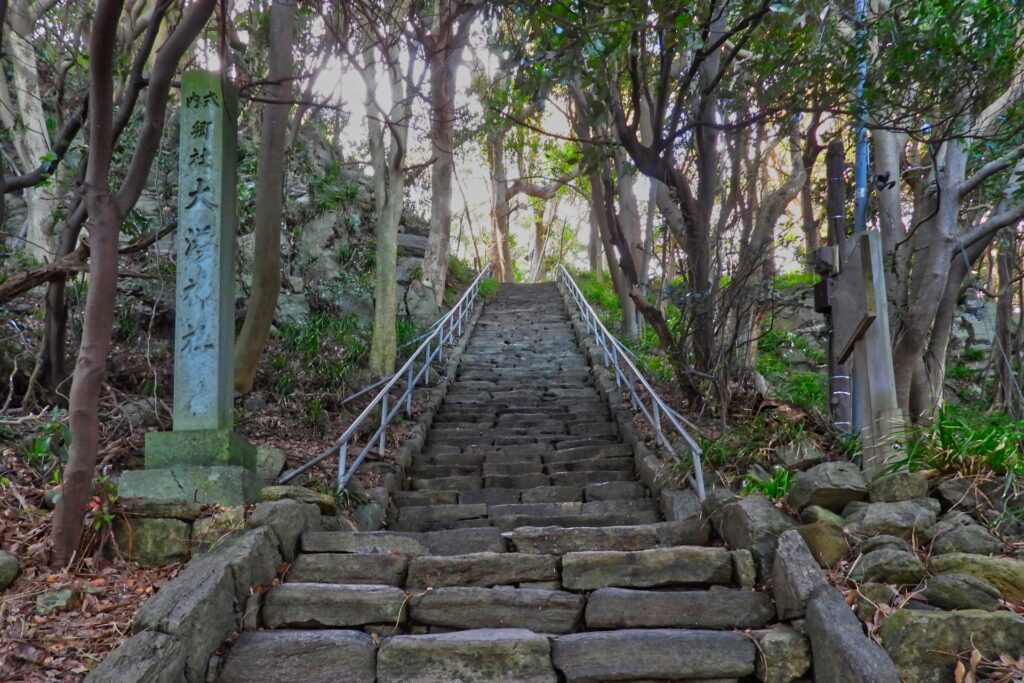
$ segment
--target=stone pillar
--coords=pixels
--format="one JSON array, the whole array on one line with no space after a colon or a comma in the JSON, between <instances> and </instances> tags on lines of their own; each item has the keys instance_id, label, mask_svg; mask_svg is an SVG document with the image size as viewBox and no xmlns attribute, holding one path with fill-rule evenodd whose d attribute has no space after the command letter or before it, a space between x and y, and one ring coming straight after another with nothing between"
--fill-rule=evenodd
<instances>
[{"instance_id":1,"label":"stone pillar","mask_svg":"<svg viewBox=\"0 0 1024 683\"><path fill-rule=\"evenodd\" d=\"M234 266L236 222L236 137L237 97L230 84L222 83L220 74L194 71L181 75L178 205L178 227L176 241L176 291L173 432L148 432L145 441L145 471L124 472L119 490L122 496L141 496L238 505L258 497L254 447L233 433Z\"/></svg>"}]
</instances>

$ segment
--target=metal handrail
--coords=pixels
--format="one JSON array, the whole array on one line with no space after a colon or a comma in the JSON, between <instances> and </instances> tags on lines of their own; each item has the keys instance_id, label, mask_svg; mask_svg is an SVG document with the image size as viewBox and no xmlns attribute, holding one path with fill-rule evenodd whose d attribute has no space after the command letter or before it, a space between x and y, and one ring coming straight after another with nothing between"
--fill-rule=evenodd
<instances>
[{"instance_id":1,"label":"metal handrail","mask_svg":"<svg viewBox=\"0 0 1024 683\"><path fill-rule=\"evenodd\" d=\"M433 325L433 330L337 440L332 445L304 464L281 475L276 482L283 485L336 453L339 457L337 483L337 490L342 490L376 444L379 455L384 456L388 426L404 406L407 415L411 415L413 390L422 382L426 384L431 366L435 360L442 359L445 348L461 337L468 317L474 308L479 292L480 283L491 273L489 264L476 277L461 297L444 316ZM379 425L350 465L347 456L350 443L364 423L375 413L379 414ZM392 400L389 393L396 387L404 383L401 395Z\"/></svg>"},{"instance_id":2,"label":"metal handrail","mask_svg":"<svg viewBox=\"0 0 1024 683\"><path fill-rule=\"evenodd\" d=\"M665 419L688 446L693 464L693 473L689 478L699 499L705 499L705 491L701 460L702 449L683 425L684 421L692 427L694 426L669 406L652 387L630 358L631 354L618 339L607 330L564 265L559 264L560 277L582 316L587 327L588 334L592 334L603 353L604 366L614 370L616 383L621 388L624 383L630 392L634 410L639 410L653 429L658 440L675 459L681 459L665 432L664 424ZM646 405L639 391L646 392L651 407Z\"/></svg>"}]
</instances>

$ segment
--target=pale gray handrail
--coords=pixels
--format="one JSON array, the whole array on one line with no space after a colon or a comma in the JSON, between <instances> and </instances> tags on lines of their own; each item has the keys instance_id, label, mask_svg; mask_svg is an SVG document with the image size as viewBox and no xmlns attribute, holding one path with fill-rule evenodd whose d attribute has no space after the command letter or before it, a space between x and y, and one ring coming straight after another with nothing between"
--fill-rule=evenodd
<instances>
[{"instance_id":1,"label":"pale gray handrail","mask_svg":"<svg viewBox=\"0 0 1024 683\"><path fill-rule=\"evenodd\" d=\"M603 354L604 365L613 371L618 387L625 385L630 392L633 408L640 411L651 426L658 440L675 459L681 458L665 432L665 421L688 446L693 465L693 473L688 477L700 501L706 497L701 462L702 449L682 424L693 425L668 405L653 388L631 360L631 354L614 335L609 332L589 303L566 268L560 264L558 274L582 316L588 332L593 335ZM646 405L641 392L645 393L651 406Z\"/></svg>"},{"instance_id":2,"label":"pale gray handrail","mask_svg":"<svg viewBox=\"0 0 1024 683\"><path fill-rule=\"evenodd\" d=\"M460 337L478 298L480 283L490 274L489 264L477 276L453 307L432 326L432 330L417 349L384 385L374 398L336 441L326 449L299 467L285 472L278 478L277 483L284 484L337 453L338 459L337 489L341 490L347 484L372 448L376 445L381 456L385 453L387 427L404 406L407 416L412 410L412 399L414 387L427 380L432 362L443 357L444 349ZM350 465L347 457L349 445L363 423L375 414L379 414L379 425ZM389 406L390 392L404 382L402 392Z\"/></svg>"}]
</instances>

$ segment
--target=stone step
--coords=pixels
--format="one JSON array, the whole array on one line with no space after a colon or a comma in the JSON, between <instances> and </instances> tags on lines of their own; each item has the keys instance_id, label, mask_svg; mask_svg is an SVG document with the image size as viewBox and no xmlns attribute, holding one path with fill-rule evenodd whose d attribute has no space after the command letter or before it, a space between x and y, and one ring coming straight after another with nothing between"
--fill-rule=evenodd
<instances>
[{"instance_id":1,"label":"stone step","mask_svg":"<svg viewBox=\"0 0 1024 683\"><path fill-rule=\"evenodd\" d=\"M406 592L394 586L317 583L284 583L270 588L264 596L260 617L265 628L345 628L360 627L373 624L398 624L405 620Z\"/></svg>"},{"instance_id":2,"label":"stone step","mask_svg":"<svg viewBox=\"0 0 1024 683\"><path fill-rule=\"evenodd\" d=\"M552 515L516 515L492 518L492 524L504 531L510 531L520 527L529 526L553 525L566 527L576 525L595 527L633 525L652 524L659 522L662 516L656 511L632 510L611 512Z\"/></svg>"},{"instance_id":3,"label":"stone step","mask_svg":"<svg viewBox=\"0 0 1024 683\"><path fill-rule=\"evenodd\" d=\"M483 504L470 505L409 506L399 508L397 519L393 520L390 528L394 531L429 531L444 527L444 524L457 521L480 519L488 516L488 506Z\"/></svg>"},{"instance_id":4,"label":"stone step","mask_svg":"<svg viewBox=\"0 0 1024 683\"><path fill-rule=\"evenodd\" d=\"M615 588L601 588L590 594L587 603L585 619L587 628L596 629L621 628L681 628L736 629L762 628L775 618L774 604L766 594L749 590L656 591Z\"/></svg>"},{"instance_id":5,"label":"stone step","mask_svg":"<svg viewBox=\"0 0 1024 683\"><path fill-rule=\"evenodd\" d=\"M585 500L589 502L598 501L615 501L620 500L643 499L647 494L647 489L642 483L634 481L623 481L619 482L609 482L590 484L583 488Z\"/></svg>"},{"instance_id":6,"label":"stone step","mask_svg":"<svg viewBox=\"0 0 1024 683\"><path fill-rule=\"evenodd\" d=\"M541 582L559 583L559 558L554 555L508 553L473 553L456 556L424 556L412 558L409 562L407 586L411 588L444 587L455 586L486 587Z\"/></svg>"},{"instance_id":7,"label":"stone step","mask_svg":"<svg viewBox=\"0 0 1024 683\"><path fill-rule=\"evenodd\" d=\"M405 585L409 557L403 554L390 552L361 554L345 553L301 553L295 560L285 577L287 582L296 583L370 584L400 586ZM493 553L499 557L505 553Z\"/></svg>"},{"instance_id":8,"label":"stone step","mask_svg":"<svg viewBox=\"0 0 1024 683\"><path fill-rule=\"evenodd\" d=\"M632 471L620 470L598 470L594 471L576 471L555 473L550 476L551 484L555 486L577 486L584 487L591 484L619 481L632 481L636 478Z\"/></svg>"},{"instance_id":9,"label":"stone step","mask_svg":"<svg viewBox=\"0 0 1024 683\"><path fill-rule=\"evenodd\" d=\"M677 681L743 678L754 673L756 650L753 640L744 634L717 631L660 629L635 629L571 634L554 640L552 644L552 659L556 667L570 683L580 681L615 681L655 679L667 679Z\"/></svg>"},{"instance_id":10,"label":"stone step","mask_svg":"<svg viewBox=\"0 0 1024 683\"><path fill-rule=\"evenodd\" d=\"M414 623L461 629L488 628L526 628L539 633L565 634L575 631L581 623L586 599L584 595L557 590L533 588L510 588L447 587L426 591L409 600L409 618Z\"/></svg>"},{"instance_id":11,"label":"stone step","mask_svg":"<svg viewBox=\"0 0 1024 683\"><path fill-rule=\"evenodd\" d=\"M733 562L731 553L723 548L692 546L681 546L635 551L587 551L566 553L562 558L562 584L570 590L592 590L604 587L644 588L670 586L730 585L733 577Z\"/></svg>"},{"instance_id":12,"label":"stone step","mask_svg":"<svg viewBox=\"0 0 1024 683\"><path fill-rule=\"evenodd\" d=\"M427 555L454 555L484 552L507 552L506 543L499 530L492 527L448 530L421 533L385 531L369 532L336 531L332 532L307 532L302 535L301 544L302 551L308 553L397 553L412 557Z\"/></svg>"},{"instance_id":13,"label":"stone step","mask_svg":"<svg viewBox=\"0 0 1024 683\"><path fill-rule=\"evenodd\" d=\"M493 683L556 683L559 679L551 663L549 638L524 629L478 629L448 633L390 637L383 640L377 658L377 680L392 683L428 683L444 681L487 681Z\"/></svg>"},{"instance_id":14,"label":"stone step","mask_svg":"<svg viewBox=\"0 0 1024 683\"><path fill-rule=\"evenodd\" d=\"M347 630L288 630L243 631L232 646L217 681L221 683L251 683L255 681L270 683L299 680L312 682L343 681L347 683L373 683L376 679L376 648L371 635L359 631Z\"/></svg>"}]
</instances>

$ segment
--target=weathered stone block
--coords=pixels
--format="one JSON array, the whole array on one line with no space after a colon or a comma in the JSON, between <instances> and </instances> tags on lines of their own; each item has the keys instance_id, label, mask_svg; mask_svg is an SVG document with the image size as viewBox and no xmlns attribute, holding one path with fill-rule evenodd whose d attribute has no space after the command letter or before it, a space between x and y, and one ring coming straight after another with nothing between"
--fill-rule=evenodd
<instances>
[{"instance_id":1,"label":"weathered stone block","mask_svg":"<svg viewBox=\"0 0 1024 683\"><path fill-rule=\"evenodd\" d=\"M193 524L192 537L192 548L194 553L199 554L205 552L215 545L221 537L230 532L241 529L245 526L245 510L241 505L224 509L209 517L201 518Z\"/></svg>"},{"instance_id":2,"label":"weathered stone block","mask_svg":"<svg viewBox=\"0 0 1024 683\"><path fill-rule=\"evenodd\" d=\"M586 621L588 628L661 628L665 627L686 628L729 629L761 628L775 618L775 609L771 599L762 592L733 590L701 591L652 591L615 588L601 588L592 593L587 602Z\"/></svg>"},{"instance_id":3,"label":"weathered stone block","mask_svg":"<svg viewBox=\"0 0 1024 683\"><path fill-rule=\"evenodd\" d=\"M254 471L240 466L222 466L194 467L193 466L124 471L117 487L120 496L131 497L160 498L226 505L240 505L258 500L260 482Z\"/></svg>"},{"instance_id":4,"label":"weathered stone block","mask_svg":"<svg viewBox=\"0 0 1024 683\"><path fill-rule=\"evenodd\" d=\"M259 503L253 510L247 522L250 528L265 526L269 527L277 538L283 559L289 562L294 561L300 537L304 533L318 528L321 515L316 505L288 499Z\"/></svg>"},{"instance_id":5,"label":"weathered stone block","mask_svg":"<svg viewBox=\"0 0 1024 683\"><path fill-rule=\"evenodd\" d=\"M779 619L786 620L803 617L808 600L816 590L827 584L825 577L801 536L795 530L783 533L778 540L772 572L772 582Z\"/></svg>"},{"instance_id":6,"label":"weathered stone block","mask_svg":"<svg viewBox=\"0 0 1024 683\"><path fill-rule=\"evenodd\" d=\"M705 584L730 584L732 576L732 560L729 552L723 548L684 546L628 552L592 551L567 553L563 558L563 586L575 590L588 590L608 586L631 587L644 587Z\"/></svg>"},{"instance_id":7,"label":"weathered stone block","mask_svg":"<svg viewBox=\"0 0 1024 683\"><path fill-rule=\"evenodd\" d=\"M881 632L884 647L895 662L904 680L925 683L941 683L952 680L957 659L953 653L968 652L976 648L987 658L997 659L1001 653L1015 657L1024 652L1024 618L1009 612L993 612L974 610L948 612L908 610L904 609L892 613L882 625Z\"/></svg>"},{"instance_id":8,"label":"weathered stone block","mask_svg":"<svg viewBox=\"0 0 1024 683\"><path fill-rule=\"evenodd\" d=\"M189 556L191 535L191 524L177 519L163 518L126 517L126 519L118 518L114 525L115 537L119 549L128 558L147 566L155 566L187 560Z\"/></svg>"},{"instance_id":9,"label":"weathered stone block","mask_svg":"<svg viewBox=\"0 0 1024 683\"><path fill-rule=\"evenodd\" d=\"M318 553L298 555L286 577L289 582L300 583L370 584L400 586L404 585L408 560L404 555L387 553L355 554Z\"/></svg>"},{"instance_id":10,"label":"weathered stone block","mask_svg":"<svg viewBox=\"0 0 1024 683\"><path fill-rule=\"evenodd\" d=\"M810 640L815 680L826 681L830 683L900 683L900 678L893 662L885 652L865 635L860 623L837 589L827 584L816 590L807 603L805 629Z\"/></svg>"},{"instance_id":11,"label":"weathered stone block","mask_svg":"<svg viewBox=\"0 0 1024 683\"><path fill-rule=\"evenodd\" d=\"M85 678L85 683L185 683L186 652L181 641L173 636L153 631L145 631L132 636L105 657L101 663L89 672Z\"/></svg>"},{"instance_id":12,"label":"weathered stone block","mask_svg":"<svg viewBox=\"0 0 1024 683\"><path fill-rule=\"evenodd\" d=\"M790 504L799 509L812 505L817 505L838 513L850 502L863 500L867 494L867 485L857 465L847 462L824 462L796 475L787 499Z\"/></svg>"},{"instance_id":13,"label":"weathered stone block","mask_svg":"<svg viewBox=\"0 0 1024 683\"><path fill-rule=\"evenodd\" d=\"M868 485L868 497L871 502L895 502L928 497L928 479L920 473L902 471L892 473L875 479Z\"/></svg>"},{"instance_id":14,"label":"weathered stone block","mask_svg":"<svg viewBox=\"0 0 1024 683\"><path fill-rule=\"evenodd\" d=\"M553 642L552 660L569 682L651 679L705 679L742 677L753 673L755 666L755 645L748 637L738 633L692 630L654 629L632 629L615 631L579 633L561 637Z\"/></svg>"},{"instance_id":15,"label":"weathered stone block","mask_svg":"<svg viewBox=\"0 0 1024 683\"><path fill-rule=\"evenodd\" d=\"M441 681L489 681L495 683L556 683L558 678L550 659L550 647L548 638L525 629L478 629L450 633L392 637L384 640L378 653L377 670L378 680L394 683L437 683Z\"/></svg>"},{"instance_id":16,"label":"weathered stone block","mask_svg":"<svg viewBox=\"0 0 1024 683\"><path fill-rule=\"evenodd\" d=\"M1000 590L1005 600L1017 603L1024 603L1024 560L1005 557L993 557L962 553L952 553L933 557L931 563L936 572L945 574L952 573L967 574L983 580Z\"/></svg>"},{"instance_id":17,"label":"weathered stone block","mask_svg":"<svg viewBox=\"0 0 1024 683\"><path fill-rule=\"evenodd\" d=\"M930 577L921 593L930 604L945 610L981 609L987 611L995 611L998 607L1001 596L1000 591L984 580L965 574L944 574L939 576Z\"/></svg>"},{"instance_id":18,"label":"weathered stone block","mask_svg":"<svg viewBox=\"0 0 1024 683\"><path fill-rule=\"evenodd\" d=\"M758 654L755 673L758 679L764 683L788 683L803 678L811 666L811 654L809 641L794 628L780 624L772 628L750 633L757 643Z\"/></svg>"},{"instance_id":19,"label":"weathered stone block","mask_svg":"<svg viewBox=\"0 0 1024 683\"><path fill-rule=\"evenodd\" d=\"M266 628L295 627L307 627L348 628L380 623L398 623L404 619L405 594L403 590L392 586L372 585L352 585L287 583L272 587L266 594L262 611L262 620Z\"/></svg>"},{"instance_id":20,"label":"weathered stone block","mask_svg":"<svg viewBox=\"0 0 1024 683\"><path fill-rule=\"evenodd\" d=\"M472 553L458 556L433 556L413 558L410 563L407 585L411 587L475 586L487 587L501 585L512 585L524 582L538 582L559 581L558 558L552 555L509 553Z\"/></svg>"},{"instance_id":21,"label":"weathered stone block","mask_svg":"<svg viewBox=\"0 0 1024 683\"><path fill-rule=\"evenodd\" d=\"M770 575L776 540L781 533L796 526L794 520L773 505L770 500L762 496L749 496L744 498L734 498L726 499L719 505L705 503L712 512L710 517L716 531L730 547L737 549L747 549L751 551L757 565L759 578L763 580Z\"/></svg>"},{"instance_id":22,"label":"weathered stone block","mask_svg":"<svg viewBox=\"0 0 1024 683\"><path fill-rule=\"evenodd\" d=\"M409 601L410 619L415 622L461 629L486 628L524 628L543 633L569 633L576 630L582 618L586 598L582 595L558 590L502 587L494 588L451 587L435 589Z\"/></svg>"},{"instance_id":23,"label":"weathered stone block","mask_svg":"<svg viewBox=\"0 0 1024 683\"><path fill-rule=\"evenodd\" d=\"M305 683L334 683L341 681L356 683L373 683L376 679L376 654L373 638L366 633L348 630L290 630L286 631L264 631L243 633L232 647L217 683L251 683L258 681L273 683L280 681L301 681Z\"/></svg>"}]
</instances>

